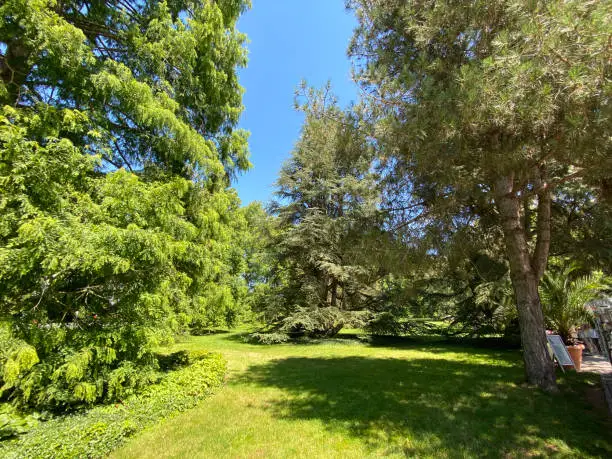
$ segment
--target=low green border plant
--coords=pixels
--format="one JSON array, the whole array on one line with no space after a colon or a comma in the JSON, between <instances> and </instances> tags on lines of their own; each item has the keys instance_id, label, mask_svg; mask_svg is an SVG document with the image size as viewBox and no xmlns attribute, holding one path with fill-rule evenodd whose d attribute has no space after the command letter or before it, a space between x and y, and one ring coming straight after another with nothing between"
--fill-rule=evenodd
<instances>
[{"instance_id":1,"label":"low green border plant","mask_svg":"<svg viewBox=\"0 0 612 459\"><path fill-rule=\"evenodd\" d=\"M28 457L35 458L66 458L85 457L92 458L105 456L120 445L130 436L160 421L192 407L205 398L217 387L222 384L226 371L226 362L220 354L196 352L189 354L189 366L169 373L159 384L152 386L141 394L131 396L122 402L111 405L99 406L84 412L60 417L41 423L31 431L15 440L0 443L0 456L7 459Z\"/></svg>"}]
</instances>

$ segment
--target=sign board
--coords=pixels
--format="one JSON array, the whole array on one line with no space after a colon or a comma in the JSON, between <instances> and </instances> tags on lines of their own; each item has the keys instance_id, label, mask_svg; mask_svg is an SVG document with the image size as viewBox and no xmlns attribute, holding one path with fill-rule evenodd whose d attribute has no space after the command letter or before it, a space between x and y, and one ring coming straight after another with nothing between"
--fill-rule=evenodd
<instances>
[{"instance_id":1,"label":"sign board","mask_svg":"<svg viewBox=\"0 0 612 459\"><path fill-rule=\"evenodd\" d=\"M559 335L547 335L548 342L550 346L555 357L561 366L575 366L573 361L567 350L566 346Z\"/></svg>"}]
</instances>

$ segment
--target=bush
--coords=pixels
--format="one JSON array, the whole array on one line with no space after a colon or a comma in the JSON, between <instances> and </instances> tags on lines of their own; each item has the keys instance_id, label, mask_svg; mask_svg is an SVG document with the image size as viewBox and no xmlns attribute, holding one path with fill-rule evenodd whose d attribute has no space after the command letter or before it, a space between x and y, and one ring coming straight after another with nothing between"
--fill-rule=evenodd
<instances>
[{"instance_id":1,"label":"bush","mask_svg":"<svg viewBox=\"0 0 612 459\"><path fill-rule=\"evenodd\" d=\"M84 405L91 406L96 403L114 401L131 395L159 381L161 375L157 370L157 362L152 351L153 340L136 327L126 326L94 326L88 330L51 324L44 326L33 324L18 329L3 321L0 325L0 400L8 401L23 410L33 409L60 412L70 411Z\"/></svg>"},{"instance_id":2,"label":"bush","mask_svg":"<svg viewBox=\"0 0 612 459\"><path fill-rule=\"evenodd\" d=\"M388 312L384 312L371 321L366 325L365 330L372 335L411 336L417 336L441 334L442 330L434 324L429 321L421 319L415 319L399 318Z\"/></svg>"},{"instance_id":3,"label":"bush","mask_svg":"<svg viewBox=\"0 0 612 459\"><path fill-rule=\"evenodd\" d=\"M186 351L182 350L168 354L159 354L157 357L158 363L161 370L166 371L174 370L184 366L190 363L190 353Z\"/></svg>"},{"instance_id":4,"label":"bush","mask_svg":"<svg viewBox=\"0 0 612 459\"><path fill-rule=\"evenodd\" d=\"M249 343L256 344L265 344L263 345L279 344L287 342L290 336L285 333L273 332L269 332L267 333L254 333L250 334L245 337L245 341Z\"/></svg>"},{"instance_id":5,"label":"bush","mask_svg":"<svg viewBox=\"0 0 612 459\"><path fill-rule=\"evenodd\" d=\"M56 418L42 423L18 439L0 443L0 457L6 458L41 457L63 458L86 457L91 458L102 457L118 447L128 438L146 427L194 406L209 395L214 388L222 384L226 370L226 362L219 354L211 354L193 353L188 355L188 359L195 362L188 367L169 373L159 384L152 386L140 395L133 395L122 402L113 405L99 406L85 412Z\"/></svg>"},{"instance_id":6,"label":"bush","mask_svg":"<svg viewBox=\"0 0 612 459\"><path fill-rule=\"evenodd\" d=\"M355 327L362 327L369 312L365 311L346 311L333 307L316 307L306 308L298 307L294 312L283 320L280 330L287 333L292 336L325 337L333 337L344 327L348 326Z\"/></svg>"}]
</instances>

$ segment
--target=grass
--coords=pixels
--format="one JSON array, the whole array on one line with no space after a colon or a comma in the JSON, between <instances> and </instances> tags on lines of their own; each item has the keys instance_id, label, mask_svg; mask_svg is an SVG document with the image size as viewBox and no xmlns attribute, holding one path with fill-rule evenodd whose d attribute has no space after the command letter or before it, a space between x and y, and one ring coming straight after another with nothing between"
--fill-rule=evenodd
<instances>
[{"instance_id":1,"label":"grass","mask_svg":"<svg viewBox=\"0 0 612 459\"><path fill-rule=\"evenodd\" d=\"M114 454L114 458L200 457L204 458L247 457L284 458L293 457L367 457L378 456L401 457L612 457L611 426L603 409L592 402L600 396L596 388L597 377L581 374L561 378L561 394L551 395L522 385L523 371L518 351L484 349L457 344L407 342L398 340L380 345L370 345L352 340L337 340L320 344L261 346L244 344L235 333L192 338L175 346L184 349L205 349L221 352L228 360L230 371L226 386L215 395L197 407L142 433Z\"/></svg>"}]
</instances>

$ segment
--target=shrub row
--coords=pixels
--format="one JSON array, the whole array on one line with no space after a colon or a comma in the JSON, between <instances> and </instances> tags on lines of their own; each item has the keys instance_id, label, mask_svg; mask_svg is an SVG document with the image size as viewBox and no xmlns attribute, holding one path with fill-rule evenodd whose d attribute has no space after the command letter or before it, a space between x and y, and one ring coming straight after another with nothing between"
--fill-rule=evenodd
<instances>
[{"instance_id":1,"label":"shrub row","mask_svg":"<svg viewBox=\"0 0 612 459\"><path fill-rule=\"evenodd\" d=\"M226 372L226 362L219 354L199 353L189 354L189 366L169 373L159 384L152 386L139 395L133 395L120 403L96 407L84 412L60 417L41 423L31 431L15 440L0 443L0 458L66 458L85 457L92 458L104 456L122 444L129 437L145 428L180 412L193 407L222 383Z\"/></svg>"}]
</instances>

